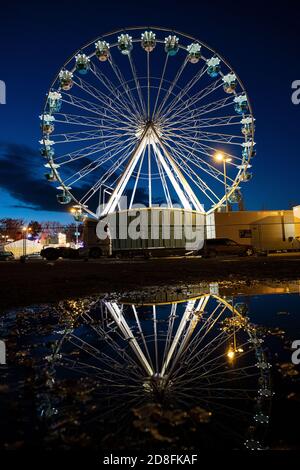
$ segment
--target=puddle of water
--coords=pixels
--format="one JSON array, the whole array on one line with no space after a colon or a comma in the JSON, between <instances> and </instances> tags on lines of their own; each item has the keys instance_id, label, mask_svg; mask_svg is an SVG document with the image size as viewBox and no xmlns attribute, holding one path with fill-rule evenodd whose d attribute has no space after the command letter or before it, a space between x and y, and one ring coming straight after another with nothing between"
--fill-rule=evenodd
<instances>
[{"instance_id":1,"label":"puddle of water","mask_svg":"<svg viewBox=\"0 0 300 470\"><path fill-rule=\"evenodd\" d=\"M63 302L53 305L39 305L7 312L1 319L0 336L6 341L7 364L1 366L0 396L6 427L0 429L0 445L6 448L72 449L85 448L99 451L124 450L135 452L137 448L159 451L193 451L209 449L293 449L298 447L297 432L300 397L300 368L291 361L293 340L300 339L299 297L299 282L285 284L251 285L211 284L110 294Z\"/></svg>"}]
</instances>

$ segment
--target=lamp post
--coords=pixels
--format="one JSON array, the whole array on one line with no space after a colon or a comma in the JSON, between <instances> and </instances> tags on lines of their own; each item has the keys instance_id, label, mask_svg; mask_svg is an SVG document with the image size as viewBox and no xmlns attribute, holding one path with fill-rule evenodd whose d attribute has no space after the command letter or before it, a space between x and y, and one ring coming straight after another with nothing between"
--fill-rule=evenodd
<instances>
[{"instance_id":1,"label":"lamp post","mask_svg":"<svg viewBox=\"0 0 300 470\"><path fill-rule=\"evenodd\" d=\"M22 229L23 233L23 255L25 258L26 254L26 245L28 231L29 233L31 230L30 226L29 228L24 226Z\"/></svg>"},{"instance_id":2,"label":"lamp post","mask_svg":"<svg viewBox=\"0 0 300 470\"><path fill-rule=\"evenodd\" d=\"M76 230L75 235L76 238L75 239L76 248L80 247L79 246L79 224L84 221L85 217L86 217L82 212L82 210L80 206L75 206L70 209L70 212L73 216L75 223Z\"/></svg>"},{"instance_id":3,"label":"lamp post","mask_svg":"<svg viewBox=\"0 0 300 470\"><path fill-rule=\"evenodd\" d=\"M219 162L223 162L223 168L224 182L225 192L226 208L226 212L228 212L228 205L227 186L227 173L226 164L232 161L232 158L228 157L221 152L218 152L215 156L215 160Z\"/></svg>"}]
</instances>

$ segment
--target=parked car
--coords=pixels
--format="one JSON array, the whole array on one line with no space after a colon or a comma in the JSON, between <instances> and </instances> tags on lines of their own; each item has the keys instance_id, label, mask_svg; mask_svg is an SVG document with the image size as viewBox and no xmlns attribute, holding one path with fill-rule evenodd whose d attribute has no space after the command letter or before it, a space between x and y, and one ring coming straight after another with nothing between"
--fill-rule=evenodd
<instances>
[{"instance_id":1,"label":"parked car","mask_svg":"<svg viewBox=\"0 0 300 470\"><path fill-rule=\"evenodd\" d=\"M42 257L40 253L41 252L34 252L36 253L31 253L26 255L26 259L30 259L28 260L32 259L34 260L37 259L42 259Z\"/></svg>"},{"instance_id":2,"label":"parked car","mask_svg":"<svg viewBox=\"0 0 300 470\"><path fill-rule=\"evenodd\" d=\"M250 245L240 244L231 239L225 238L217 238L213 239L208 239L204 241L203 248L199 250L199 254L205 257L214 257L222 255L250 256L254 254L254 248Z\"/></svg>"},{"instance_id":3,"label":"parked car","mask_svg":"<svg viewBox=\"0 0 300 470\"><path fill-rule=\"evenodd\" d=\"M15 258L12 252L6 251L0 251L0 261L7 261L14 260Z\"/></svg>"}]
</instances>

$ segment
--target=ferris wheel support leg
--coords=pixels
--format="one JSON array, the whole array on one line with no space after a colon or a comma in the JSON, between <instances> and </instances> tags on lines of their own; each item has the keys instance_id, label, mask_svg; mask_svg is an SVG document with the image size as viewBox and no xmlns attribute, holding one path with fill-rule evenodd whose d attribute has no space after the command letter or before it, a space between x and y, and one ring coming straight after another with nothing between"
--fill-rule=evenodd
<instances>
[{"instance_id":1,"label":"ferris wheel support leg","mask_svg":"<svg viewBox=\"0 0 300 470\"><path fill-rule=\"evenodd\" d=\"M189 198L190 202L187 200L189 207L184 208L191 208L191 202L195 209L200 212L204 212L204 207L200 202L190 186L169 152L159 137L155 129L153 127L153 132L157 141L158 141L163 151L163 152L177 177ZM153 138L153 145L158 148ZM159 152L161 156L161 152L159 151ZM184 198L186 198L183 193ZM183 202L180 197L181 202ZM175 179L173 175L173 179ZM167 166L169 169L168 165ZM170 178L169 174L168 175Z\"/></svg>"},{"instance_id":2,"label":"ferris wheel support leg","mask_svg":"<svg viewBox=\"0 0 300 470\"><path fill-rule=\"evenodd\" d=\"M161 376L164 376L174 353L174 352L178 345L180 341L183 332L192 314L194 308L195 302L196 301L189 301L184 312L172 343L169 350L165 361L162 367L161 374Z\"/></svg>"},{"instance_id":3,"label":"ferris wheel support leg","mask_svg":"<svg viewBox=\"0 0 300 470\"><path fill-rule=\"evenodd\" d=\"M147 137L149 129L149 124L146 129L142 138L138 144L131 157L125 169L123 174L111 195L109 200L101 213L101 218L113 212L116 208L124 191L129 180L144 150L147 143Z\"/></svg>"},{"instance_id":4,"label":"ferris wheel support leg","mask_svg":"<svg viewBox=\"0 0 300 470\"><path fill-rule=\"evenodd\" d=\"M129 341L129 344L146 373L150 376L154 376L154 371L141 349L136 339L133 335L131 330L126 321L122 312L119 307L117 303L113 302L109 302L105 301L105 304L112 317L116 323L123 335L125 339Z\"/></svg>"},{"instance_id":5,"label":"ferris wheel support leg","mask_svg":"<svg viewBox=\"0 0 300 470\"><path fill-rule=\"evenodd\" d=\"M179 198L184 208L188 210L192 210L192 207L190 203L186 197L179 184L166 161L155 142L152 139L152 145L160 163L165 171L169 179Z\"/></svg>"},{"instance_id":6,"label":"ferris wheel support leg","mask_svg":"<svg viewBox=\"0 0 300 470\"><path fill-rule=\"evenodd\" d=\"M190 319L189 327L188 328L186 332L178 350L170 368L169 373L171 373L177 365L178 361L186 349L193 332L195 329L200 318L200 317L203 313L209 299L209 296L206 296L200 300L198 305L193 311L193 313Z\"/></svg>"},{"instance_id":7,"label":"ferris wheel support leg","mask_svg":"<svg viewBox=\"0 0 300 470\"><path fill-rule=\"evenodd\" d=\"M164 375L170 363L176 349L179 344L181 338L188 321L189 321L189 325L187 330L180 344L179 348L173 361L169 373L173 370L182 354L186 348L187 344L199 320L199 313L203 311L209 299L209 296L204 296L206 297L201 298L196 308L194 309L195 301L188 302L188 304L185 311L173 341L168 353L166 360L163 365L161 375Z\"/></svg>"}]
</instances>

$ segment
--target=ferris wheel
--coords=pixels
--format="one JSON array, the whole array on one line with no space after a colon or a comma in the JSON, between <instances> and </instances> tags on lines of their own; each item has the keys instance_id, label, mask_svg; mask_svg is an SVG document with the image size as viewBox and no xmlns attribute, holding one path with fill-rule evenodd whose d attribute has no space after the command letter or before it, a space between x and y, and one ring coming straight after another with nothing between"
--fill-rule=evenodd
<instances>
[{"instance_id":1,"label":"ferris wheel","mask_svg":"<svg viewBox=\"0 0 300 470\"><path fill-rule=\"evenodd\" d=\"M205 423L205 431L202 437L203 423L196 434L197 444L205 446L211 438L216 446L221 445L258 450L263 448L263 442L269 419L269 407L273 392L270 383L270 368L261 337L247 316L247 305L212 293L178 301L156 302L143 299L140 305L137 300L109 297L93 300L68 301L60 305L60 322L65 323L53 348L53 353L47 357L52 396L54 386L59 396L65 395L60 392L60 377L68 377L71 389L88 389L89 405L79 417L80 411L67 409L67 413L74 413L77 420L81 420L87 432L89 422L99 422L103 429L98 429L96 436L110 434L109 427L111 423L115 442L120 433L122 444L129 435L131 412L148 417L153 406L157 426L157 412L174 412L183 416L194 415L193 422ZM54 406L48 403L48 414L51 419L56 415L59 422L64 423L64 400L58 400L54 393L53 400ZM143 433L149 426L141 422L139 426ZM195 434L195 430L185 438L188 442ZM82 396L79 392L80 400L78 406L82 409Z\"/></svg>"},{"instance_id":2,"label":"ferris wheel","mask_svg":"<svg viewBox=\"0 0 300 470\"><path fill-rule=\"evenodd\" d=\"M63 66L55 78L48 93L43 113L40 117L42 130L41 153L46 160L47 180L56 184L58 202L64 204L75 203L75 209L98 218L120 209L129 209L133 207L163 205L169 208L178 207L207 214L226 204L238 202L241 196L240 185L251 178L250 161L255 154L254 129L255 121L246 90L233 68L215 51L200 41L186 34L158 27L132 27L105 34L80 48Z\"/></svg>"}]
</instances>

